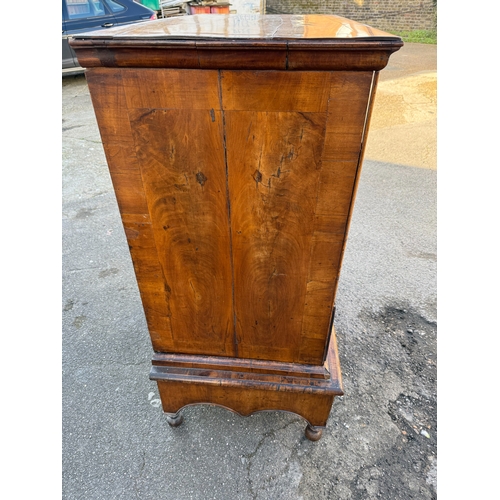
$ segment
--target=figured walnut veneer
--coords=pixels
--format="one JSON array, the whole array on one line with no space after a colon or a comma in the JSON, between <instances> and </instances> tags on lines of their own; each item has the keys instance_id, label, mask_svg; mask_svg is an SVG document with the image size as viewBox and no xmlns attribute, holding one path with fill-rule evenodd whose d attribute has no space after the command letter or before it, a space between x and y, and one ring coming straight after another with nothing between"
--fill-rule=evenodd
<instances>
[{"instance_id":1,"label":"figured walnut veneer","mask_svg":"<svg viewBox=\"0 0 500 500\"><path fill-rule=\"evenodd\" d=\"M71 42L82 64L88 68L86 75L155 353L150 377L158 383L164 411L171 416L172 426L181 422L177 412L186 405L202 403L218 404L244 415L263 410L284 410L299 414L309 422L307 437L318 440L327 420L335 396L343 393L333 323L335 296L361 166L378 73L402 43L399 38L332 16L216 16L211 29L205 16L188 16L80 36Z\"/></svg>"}]
</instances>

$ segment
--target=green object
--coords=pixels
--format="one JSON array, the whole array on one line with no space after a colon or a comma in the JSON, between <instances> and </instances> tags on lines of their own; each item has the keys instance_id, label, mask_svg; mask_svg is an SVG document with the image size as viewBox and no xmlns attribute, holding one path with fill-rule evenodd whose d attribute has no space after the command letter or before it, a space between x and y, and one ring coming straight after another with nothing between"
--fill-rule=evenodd
<instances>
[{"instance_id":1,"label":"green object","mask_svg":"<svg viewBox=\"0 0 500 500\"><path fill-rule=\"evenodd\" d=\"M391 33L402 38L404 42L413 43L437 44L437 30L435 29L433 30L423 30L401 31L397 32L391 31Z\"/></svg>"},{"instance_id":2,"label":"green object","mask_svg":"<svg viewBox=\"0 0 500 500\"><path fill-rule=\"evenodd\" d=\"M158 11L160 10L160 0L141 0L141 3L145 6L153 10Z\"/></svg>"}]
</instances>

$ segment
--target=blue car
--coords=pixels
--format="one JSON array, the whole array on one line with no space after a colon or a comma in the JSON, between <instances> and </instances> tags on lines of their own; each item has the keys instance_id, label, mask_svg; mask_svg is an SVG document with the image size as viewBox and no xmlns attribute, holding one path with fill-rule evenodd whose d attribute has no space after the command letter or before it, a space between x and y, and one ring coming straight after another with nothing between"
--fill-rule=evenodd
<instances>
[{"instance_id":1,"label":"blue car","mask_svg":"<svg viewBox=\"0 0 500 500\"><path fill-rule=\"evenodd\" d=\"M62 0L62 67L63 75L80 73L84 70L79 65L76 57L68 42L68 37L75 34L138 22L155 19L158 17L156 12L132 0Z\"/></svg>"}]
</instances>

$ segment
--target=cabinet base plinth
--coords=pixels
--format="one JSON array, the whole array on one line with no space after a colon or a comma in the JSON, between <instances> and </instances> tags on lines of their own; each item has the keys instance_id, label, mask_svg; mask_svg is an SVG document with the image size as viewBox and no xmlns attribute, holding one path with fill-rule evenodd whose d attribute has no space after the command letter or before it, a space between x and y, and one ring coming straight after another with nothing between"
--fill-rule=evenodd
<instances>
[{"instance_id":1,"label":"cabinet base plinth","mask_svg":"<svg viewBox=\"0 0 500 500\"><path fill-rule=\"evenodd\" d=\"M343 395L340 370L335 342L332 342L325 365L321 366L208 356L156 353L153 358L150 379L157 381L163 409L171 426L176 426L182 423L181 409L188 405L207 404L221 406L242 416L246 416L261 411L287 411L303 417L308 423L305 433L307 438L314 441L319 439L327 422L335 396Z\"/></svg>"}]
</instances>

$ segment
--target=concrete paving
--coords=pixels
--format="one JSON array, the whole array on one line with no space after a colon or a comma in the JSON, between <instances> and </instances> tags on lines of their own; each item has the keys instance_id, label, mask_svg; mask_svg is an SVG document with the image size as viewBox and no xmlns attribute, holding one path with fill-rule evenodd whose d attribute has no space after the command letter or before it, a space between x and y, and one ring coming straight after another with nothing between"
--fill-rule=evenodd
<instances>
[{"instance_id":1,"label":"concrete paving","mask_svg":"<svg viewBox=\"0 0 500 500\"><path fill-rule=\"evenodd\" d=\"M148 379L152 351L139 295L87 87L84 76L63 78L63 404L63 496L64 500L166 499L171 500L284 499L436 499L436 180L433 120L436 112L432 88L435 82L436 46L407 44L392 60L380 79L379 100L395 107L388 116L377 102L338 292L336 326L346 395L334 403L327 428L319 442L310 442L304 436L305 423L299 416L274 411L241 417L221 408L201 405L184 409L184 425L171 429L162 413L156 384ZM425 129L425 144L415 147Z\"/></svg>"},{"instance_id":2,"label":"concrete paving","mask_svg":"<svg viewBox=\"0 0 500 500\"><path fill-rule=\"evenodd\" d=\"M437 145L437 115L436 111L437 93L437 62L435 45L407 44L404 48L393 55L387 68L381 72L377 92L371 123L365 158L374 160L424 168L436 169Z\"/></svg>"}]
</instances>

